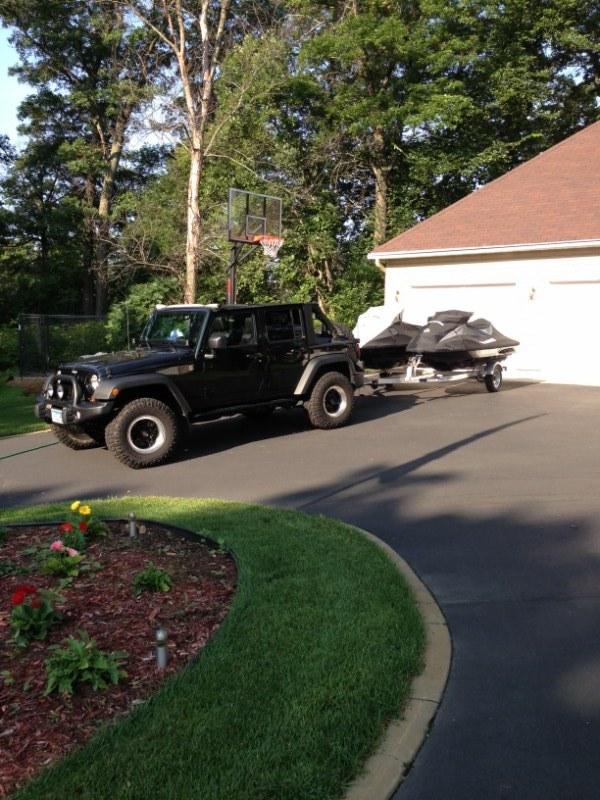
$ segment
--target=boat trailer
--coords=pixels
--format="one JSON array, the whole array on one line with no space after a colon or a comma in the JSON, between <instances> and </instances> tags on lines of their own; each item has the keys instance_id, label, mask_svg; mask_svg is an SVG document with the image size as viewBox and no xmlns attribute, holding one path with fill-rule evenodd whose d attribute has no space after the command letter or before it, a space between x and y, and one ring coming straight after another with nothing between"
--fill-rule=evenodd
<instances>
[{"instance_id":1,"label":"boat trailer","mask_svg":"<svg viewBox=\"0 0 600 800\"><path fill-rule=\"evenodd\" d=\"M502 364L503 358L493 357L488 360L476 363L471 367L444 371L421 365L422 355L416 355L409 358L405 365L389 370L378 372L365 371L364 384L376 389L385 389L397 386L435 385L459 382L472 379L485 384L486 388L489 392L498 392L502 386L503 380L503 373L507 368Z\"/></svg>"}]
</instances>

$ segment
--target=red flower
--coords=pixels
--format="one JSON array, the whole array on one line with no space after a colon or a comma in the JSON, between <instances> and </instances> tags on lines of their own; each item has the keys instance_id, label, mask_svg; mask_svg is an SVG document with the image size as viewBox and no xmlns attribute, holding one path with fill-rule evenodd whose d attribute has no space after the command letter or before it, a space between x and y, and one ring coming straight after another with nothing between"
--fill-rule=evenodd
<instances>
[{"instance_id":1,"label":"red flower","mask_svg":"<svg viewBox=\"0 0 600 800\"><path fill-rule=\"evenodd\" d=\"M16 587L15 590L11 596L11 604L14 606L22 605L28 595L34 595L38 592L35 586L24 584Z\"/></svg>"},{"instance_id":2,"label":"red flower","mask_svg":"<svg viewBox=\"0 0 600 800\"><path fill-rule=\"evenodd\" d=\"M88 530L88 523L84 521L81 521L79 524L79 529L82 533L86 533Z\"/></svg>"},{"instance_id":3,"label":"red flower","mask_svg":"<svg viewBox=\"0 0 600 800\"><path fill-rule=\"evenodd\" d=\"M64 522L58 526L58 530L62 533L69 533L73 531L73 525L69 522Z\"/></svg>"}]
</instances>

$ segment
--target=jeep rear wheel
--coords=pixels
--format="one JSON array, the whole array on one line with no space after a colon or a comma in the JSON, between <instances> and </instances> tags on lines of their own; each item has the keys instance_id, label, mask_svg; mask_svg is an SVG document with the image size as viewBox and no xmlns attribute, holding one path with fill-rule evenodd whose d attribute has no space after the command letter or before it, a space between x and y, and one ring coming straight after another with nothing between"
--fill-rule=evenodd
<instances>
[{"instance_id":1,"label":"jeep rear wheel","mask_svg":"<svg viewBox=\"0 0 600 800\"><path fill-rule=\"evenodd\" d=\"M315 427L322 429L331 429L339 427L347 423L352 413L354 398L353 388L349 380L343 374L336 372L329 372L318 379L313 388L309 399L305 405L311 424Z\"/></svg>"},{"instance_id":2,"label":"jeep rear wheel","mask_svg":"<svg viewBox=\"0 0 600 800\"><path fill-rule=\"evenodd\" d=\"M100 446L101 442L89 432L79 425L63 425L51 424L52 431L58 440L63 444L73 450L82 450L89 449Z\"/></svg>"},{"instance_id":3,"label":"jeep rear wheel","mask_svg":"<svg viewBox=\"0 0 600 800\"><path fill-rule=\"evenodd\" d=\"M141 398L129 402L108 425L106 429L106 442L109 449L118 460L130 467L136 469L159 465L167 460L177 445L179 434L179 426L177 417L169 406L162 402L153 398Z\"/></svg>"}]
</instances>

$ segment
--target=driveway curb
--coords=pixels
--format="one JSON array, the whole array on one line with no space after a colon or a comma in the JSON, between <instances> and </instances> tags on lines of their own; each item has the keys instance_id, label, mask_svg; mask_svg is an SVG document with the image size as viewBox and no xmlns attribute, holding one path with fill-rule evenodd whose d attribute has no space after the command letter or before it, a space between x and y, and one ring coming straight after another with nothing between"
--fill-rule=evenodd
<instances>
[{"instance_id":1,"label":"driveway curb","mask_svg":"<svg viewBox=\"0 0 600 800\"><path fill-rule=\"evenodd\" d=\"M434 597L410 567L394 550L371 533L359 528L354 528L384 551L410 586L424 622L426 633L426 646L424 656L425 668L413 682L408 701L401 717L390 724L377 750L368 760L360 777L352 783L343 800L389 800L399 786L427 735L442 698L450 667L452 649L447 623Z\"/></svg>"}]
</instances>

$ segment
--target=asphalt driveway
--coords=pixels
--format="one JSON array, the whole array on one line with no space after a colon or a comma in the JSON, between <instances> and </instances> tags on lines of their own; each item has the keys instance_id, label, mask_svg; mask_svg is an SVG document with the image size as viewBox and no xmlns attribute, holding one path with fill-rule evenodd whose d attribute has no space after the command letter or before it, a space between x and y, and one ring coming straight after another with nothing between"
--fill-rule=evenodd
<instances>
[{"instance_id":1,"label":"asphalt driveway","mask_svg":"<svg viewBox=\"0 0 600 800\"><path fill-rule=\"evenodd\" d=\"M278 413L265 423L238 418L198 426L177 462L149 471L131 472L102 450L75 453L53 443L50 434L0 439L0 503L5 506L132 493L219 497L291 507L338 517L373 531L406 558L436 596L448 620L455 652L447 691L430 736L396 796L397 800L491 800L498 798L579 800L598 797L600 782L600 500L600 389L512 383L493 396L477 385L359 397L353 425L330 433L310 429L301 412Z\"/></svg>"}]
</instances>

